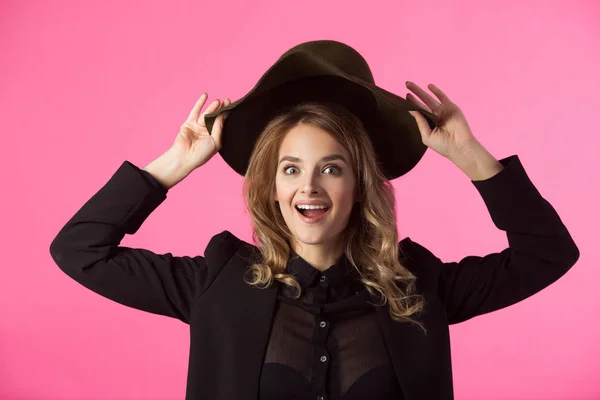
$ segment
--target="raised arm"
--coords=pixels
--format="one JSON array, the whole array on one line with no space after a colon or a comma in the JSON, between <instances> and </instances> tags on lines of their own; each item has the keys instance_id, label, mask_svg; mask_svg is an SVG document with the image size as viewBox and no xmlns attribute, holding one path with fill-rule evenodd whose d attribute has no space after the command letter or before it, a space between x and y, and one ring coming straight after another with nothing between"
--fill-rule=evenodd
<instances>
[{"instance_id":1,"label":"raised arm","mask_svg":"<svg viewBox=\"0 0 600 400\"><path fill-rule=\"evenodd\" d=\"M579 257L579 251L565 226L550 203L543 198L528 177L517 155L498 160L505 168L491 178L472 182L482 197L497 228L506 231L509 247L499 252L481 256L467 256L456 262L443 262L420 244L412 242L424 257L420 260L429 260L432 266L438 270L437 284L439 296L445 306L449 324L462 322L475 316L491 312L516 303L538 292L560 278L575 264Z\"/></svg>"},{"instance_id":2,"label":"raised arm","mask_svg":"<svg viewBox=\"0 0 600 400\"><path fill-rule=\"evenodd\" d=\"M111 178L64 226L52 242L50 248L52 257L61 270L87 288L105 297L130 307L176 318L188 323L189 305L194 295L201 289L197 284L208 280L204 257L174 257L169 253L160 255L144 249L135 249L119 245L125 234L134 234L149 215L166 197L167 190L152 183L135 165L125 161Z\"/></svg>"},{"instance_id":3,"label":"raised arm","mask_svg":"<svg viewBox=\"0 0 600 400\"><path fill-rule=\"evenodd\" d=\"M496 226L507 233L509 247L500 252L483 256L468 256L457 262L443 263L427 249L417 243L410 241L419 252L419 259L438 274L437 284L439 295L445 305L449 323L455 323L514 304L538 292L564 275L575 263L579 257L579 250L553 207L541 195L529 179L516 155L497 161L474 136L462 111L443 91L433 84L427 86L440 100L435 99L416 84L407 81L407 86L426 104L422 104L410 92L406 98L420 107L434 113L440 118L434 129L430 129L428 122L419 111L409 111L417 123L424 144L451 161L470 177L472 183L480 193Z\"/></svg>"},{"instance_id":4,"label":"raised arm","mask_svg":"<svg viewBox=\"0 0 600 400\"><path fill-rule=\"evenodd\" d=\"M171 253L157 254L149 250L119 246L125 234L134 234L145 220L165 199L168 190L213 156L220 146L220 128L213 129L214 140L199 127L199 112L205 99L204 94L197 103L182 127L173 146L168 151L141 170L128 161L124 162L105 185L87 201L61 229L50 245L51 256L62 271L87 288L105 297L130 307L179 319L189 324L190 306L194 298L206 290L218 272L219 265L207 263L204 256L187 256L175 257ZM205 113L216 109L220 103L212 103Z\"/></svg>"}]
</instances>

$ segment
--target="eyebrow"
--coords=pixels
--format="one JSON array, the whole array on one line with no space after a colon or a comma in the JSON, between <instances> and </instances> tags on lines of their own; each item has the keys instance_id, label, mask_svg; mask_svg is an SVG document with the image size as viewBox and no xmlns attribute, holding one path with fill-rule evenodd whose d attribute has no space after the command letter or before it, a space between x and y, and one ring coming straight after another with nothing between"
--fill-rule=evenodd
<instances>
[{"instance_id":1,"label":"eyebrow","mask_svg":"<svg viewBox=\"0 0 600 400\"><path fill-rule=\"evenodd\" d=\"M327 161L340 160L347 164L349 163L346 160L342 155L338 154L332 154L321 158L321 161ZM299 163L303 161L299 158L291 156L285 156L280 159L278 164L280 164L285 161L295 162Z\"/></svg>"}]
</instances>

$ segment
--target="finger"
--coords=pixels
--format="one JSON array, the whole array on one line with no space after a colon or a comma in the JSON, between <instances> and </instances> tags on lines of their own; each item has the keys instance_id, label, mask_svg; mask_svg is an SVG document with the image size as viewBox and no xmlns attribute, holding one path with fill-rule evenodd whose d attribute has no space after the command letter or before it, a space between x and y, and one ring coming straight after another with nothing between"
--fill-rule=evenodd
<instances>
[{"instance_id":1,"label":"finger","mask_svg":"<svg viewBox=\"0 0 600 400\"><path fill-rule=\"evenodd\" d=\"M221 146L222 133L223 129L224 121L224 114L219 114L215 120L212 130L211 135L212 136L214 141L218 148L222 147Z\"/></svg>"},{"instance_id":2,"label":"finger","mask_svg":"<svg viewBox=\"0 0 600 400\"><path fill-rule=\"evenodd\" d=\"M415 119L421 135L423 143L426 143L427 138L428 138L431 133L431 130L427 121L423 115L420 112L416 111L409 111L409 112L414 118Z\"/></svg>"},{"instance_id":3,"label":"finger","mask_svg":"<svg viewBox=\"0 0 600 400\"><path fill-rule=\"evenodd\" d=\"M230 112L225 112L220 114L219 114L215 120L211 134L215 142L220 149L221 143L222 133L224 125L224 122ZM227 97L223 103L223 107L228 106L231 102Z\"/></svg>"},{"instance_id":4,"label":"finger","mask_svg":"<svg viewBox=\"0 0 600 400\"><path fill-rule=\"evenodd\" d=\"M409 81L406 86L411 90L432 110L439 108L440 103L435 99L414 83Z\"/></svg>"},{"instance_id":5,"label":"finger","mask_svg":"<svg viewBox=\"0 0 600 400\"><path fill-rule=\"evenodd\" d=\"M428 87L440 100L442 104L447 103L451 103L451 101L448 96L441 91L438 87L433 84L429 84Z\"/></svg>"},{"instance_id":6,"label":"finger","mask_svg":"<svg viewBox=\"0 0 600 400\"><path fill-rule=\"evenodd\" d=\"M227 106L231 104L231 101L228 97L225 101L224 107L225 106ZM224 113L224 119L225 121L228 117L230 113L230 111L228 111Z\"/></svg>"},{"instance_id":7,"label":"finger","mask_svg":"<svg viewBox=\"0 0 600 400\"><path fill-rule=\"evenodd\" d=\"M429 112L432 112L430 108L419 101L418 100L415 96L410 93L407 93L406 98L406 99L410 101L419 107Z\"/></svg>"},{"instance_id":8,"label":"finger","mask_svg":"<svg viewBox=\"0 0 600 400\"><path fill-rule=\"evenodd\" d=\"M206 100L208 96L206 92L205 92L199 98L190 112L186 122L196 122L198 115Z\"/></svg>"},{"instance_id":9,"label":"finger","mask_svg":"<svg viewBox=\"0 0 600 400\"><path fill-rule=\"evenodd\" d=\"M201 126L205 127L205 120L204 118L206 114L214 112L220 105L220 99L215 99L200 116L197 121Z\"/></svg>"}]
</instances>

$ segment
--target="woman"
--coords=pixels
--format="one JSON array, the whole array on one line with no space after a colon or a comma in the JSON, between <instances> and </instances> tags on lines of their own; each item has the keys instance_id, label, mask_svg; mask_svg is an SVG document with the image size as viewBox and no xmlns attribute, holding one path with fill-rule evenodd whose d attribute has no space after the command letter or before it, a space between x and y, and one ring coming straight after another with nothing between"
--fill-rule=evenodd
<instances>
[{"instance_id":1,"label":"woman","mask_svg":"<svg viewBox=\"0 0 600 400\"><path fill-rule=\"evenodd\" d=\"M423 144L447 158L464 171L481 194L496 226L506 231L511 247L484 257L470 256L448 264L408 237L398 243L393 189L379 162L384 157L374 147L363 120L341 103L305 101L294 104L270 119L256 140L245 173L246 206L254 227L255 246L225 231L213 237L202 256L176 256L118 246L125 233L134 234L151 212L166 198L166 192L222 149L229 102L214 101L201 113L208 95L204 93L196 103L169 150L141 170L126 160L105 186L90 199L61 230L49 248L56 263L68 275L95 292L127 306L179 319L190 325L191 342L186 399L264 399L453 399L448 325L511 305L542 290L563 275L578 259L579 251L552 206L542 197L529 180L516 155L496 161L473 136L460 109L437 87L428 85L439 101L411 82L407 85L426 105L420 104L413 95L406 96L420 111L409 111L416 121ZM433 113L440 119L432 130L423 113ZM206 115L217 115L209 131Z\"/></svg>"}]
</instances>

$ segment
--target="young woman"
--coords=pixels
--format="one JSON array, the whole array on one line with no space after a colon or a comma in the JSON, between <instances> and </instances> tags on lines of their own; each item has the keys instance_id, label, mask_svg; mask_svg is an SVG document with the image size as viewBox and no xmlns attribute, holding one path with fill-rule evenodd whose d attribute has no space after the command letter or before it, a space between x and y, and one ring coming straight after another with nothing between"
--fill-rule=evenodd
<instances>
[{"instance_id":1,"label":"young woman","mask_svg":"<svg viewBox=\"0 0 600 400\"><path fill-rule=\"evenodd\" d=\"M562 276L578 259L579 251L552 206L541 196L527 176L516 154L498 161L474 138L460 109L435 85L429 86L439 101L414 84L407 85L426 105L411 95L406 98L422 111L411 110L423 144L451 161L469 177L484 201L497 228L505 230L511 247L484 257L468 256L457 262L444 263L424 247L408 238L398 241L393 188L380 162L386 158L373 147L373 132L367 130L363 120L341 103L305 101L294 104L272 118L256 138L245 171L244 189L247 209L253 225L255 246L226 231L212 237L203 256L175 256L119 246L124 234L134 234L153 210L165 200L167 191L222 150L230 100L214 101L201 113L208 96L203 94L192 109L170 149L141 170L126 160L108 182L65 224L49 248L57 265L68 275L94 292L130 307L175 318L190 324L191 342L186 399L453 399L448 326L513 304L535 294ZM440 118L433 130L422 112L431 112ZM204 117L217 114L210 131Z\"/></svg>"}]
</instances>

